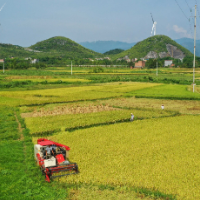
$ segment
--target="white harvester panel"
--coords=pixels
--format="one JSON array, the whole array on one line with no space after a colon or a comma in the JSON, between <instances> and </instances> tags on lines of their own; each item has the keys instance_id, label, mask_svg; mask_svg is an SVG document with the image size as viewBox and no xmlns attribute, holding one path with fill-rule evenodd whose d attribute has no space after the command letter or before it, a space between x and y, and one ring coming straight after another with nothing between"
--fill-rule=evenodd
<instances>
[{"instance_id":1,"label":"white harvester panel","mask_svg":"<svg viewBox=\"0 0 200 200\"><path fill-rule=\"evenodd\" d=\"M51 157L50 159L45 159L44 162L45 167L51 167L56 166L56 161L55 157Z\"/></svg>"},{"instance_id":2,"label":"white harvester panel","mask_svg":"<svg viewBox=\"0 0 200 200\"><path fill-rule=\"evenodd\" d=\"M40 149L42 146L38 144L34 145L34 156L37 161L37 155L36 157L37 153L41 154L39 155L42 156L41 153Z\"/></svg>"}]
</instances>

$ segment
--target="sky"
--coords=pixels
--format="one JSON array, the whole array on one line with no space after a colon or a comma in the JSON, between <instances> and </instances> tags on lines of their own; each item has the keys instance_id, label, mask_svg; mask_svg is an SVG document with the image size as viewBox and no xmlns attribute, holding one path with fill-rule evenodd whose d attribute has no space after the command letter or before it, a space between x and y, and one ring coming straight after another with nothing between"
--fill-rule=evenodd
<instances>
[{"instance_id":1,"label":"sky","mask_svg":"<svg viewBox=\"0 0 200 200\"><path fill-rule=\"evenodd\" d=\"M55 36L63 36L77 42L107 41L109 40L127 42L129 43L141 41L151 36L151 31L153 23L151 17L152 12L153 20L157 22L156 29L156 34L166 35L173 39L177 39L185 37L190 38L194 38L194 25L195 5L197 5L197 39L200 39L200 0L0 0L0 29L0 43L5 43L17 45L24 47L28 47L40 41L48 39Z\"/></svg>"}]
</instances>

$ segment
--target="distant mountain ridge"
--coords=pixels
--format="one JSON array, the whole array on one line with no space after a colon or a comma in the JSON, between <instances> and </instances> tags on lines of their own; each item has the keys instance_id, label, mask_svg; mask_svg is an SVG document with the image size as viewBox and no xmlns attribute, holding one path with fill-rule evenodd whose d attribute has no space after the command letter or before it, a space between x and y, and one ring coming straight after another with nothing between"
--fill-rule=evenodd
<instances>
[{"instance_id":1,"label":"distant mountain ridge","mask_svg":"<svg viewBox=\"0 0 200 200\"><path fill-rule=\"evenodd\" d=\"M83 46L65 37L57 36L42 41L35 44L27 48L21 47L17 45L7 44L0 43L0 58L18 57L20 58L31 57L38 58L47 56L54 57L63 57L71 59L82 58L89 58L102 57L103 55L94 51L89 47L92 45L96 46L94 50L101 49L105 54L106 50L110 55L110 57L115 58L119 53L117 49L125 49L125 51L121 52L119 56L123 57L123 55L130 55L130 57L137 57L146 56L150 51L159 50L162 46L162 50L167 52L166 46L161 43L155 48L154 44L149 42L148 40L154 37L147 38L145 43L143 43L144 40L140 42L136 43L129 43L117 41L105 41L89 42L85 42L87 45L87 47L83 47ZM183 48L182 50L185 54L189 55L193 55L194 44L194 40L189 38L184 38L173 40L166 36L162 36L165 42L169 42L176 46L180 44L179 48ZM200 57L200 40L197 40L196 45L196 55ZM155 36L159 38L159 35ZM141 48L141 43L143 45ZM136 48L132 48L136 46Z\"/></svg>"},{"instance_id":2,"label":"distant mountain ridge","mask_svg":"<svg viewBox=\"0 0 200 200\"><path fill-rule=\"evenodd\" d=\"M186 48L192 53L194 53L194 39L188 38L182 38L174 40L181 45ZM200 56L200 40L196 40L196 56Z\"/></svg>"},{"instance_id":3,"label":"distant mountain ridge","mask_svg":"<svg viewBox=\"0 0 200 200\"><path fill-rule=\"evenodd\" d=\"M137 42L133 43L129 43L118 41L96 41L92 42L80 42L79 44L87 48L100 53L104 53L107 51L113 50L116 49L120 49L127 50L134 46ZM188 38L181 38L179 39L175 39L174 41L176 42L187 49L192 53L194 52L194 39ZM200 40L196 40L196 56L200 56Z\"/></svg>"},{"instance_id":4,"label":"distant mountain ridge","mask_svg":"<svg viewBox=\"0 0 200 200\"><path fill-rule=\"evenodd\" d=\"M125 50L129 49L137 43L133 42L135 43L130 43L118 41L114 41L110 40L111 41L102 41L86 42L80 42L79 44L86 48L90 49L96 52L103 53L107 52L114 49L121 49Z\"/></svg>"}]
</instances>

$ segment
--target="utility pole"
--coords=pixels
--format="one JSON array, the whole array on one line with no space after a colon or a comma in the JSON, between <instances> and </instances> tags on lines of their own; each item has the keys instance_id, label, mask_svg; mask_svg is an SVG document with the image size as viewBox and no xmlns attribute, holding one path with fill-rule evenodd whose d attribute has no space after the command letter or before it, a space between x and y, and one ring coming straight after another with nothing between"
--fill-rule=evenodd
<instances>
[{"instance_id":1,"label":"utility pole","mask_svg":"<svg viewBox=\"0 0 200 200\"><path fill-rule=\"evenodd\" d=\"M193 92L194 94L195 80L195 59L196 45L196 4L195 7L195 18L194 33L194 53L193 68Z\"/></svg>"},{"instance_id":2,"label":"utility pole","mask_svg":"<svg viewBox=\"0 0 200 200\"><path fill-rule=\"evenodd\" d=\"M156 62L156 76L158 76L158 62Z\"/></svg>"},{"instance_id":3,"label":"utility pole","mask_svg":"<svg viewBox=\"0 0 200 200\"><path fill-rule=\"evenodd\" d=\"M5 59L3 62L3 74L4 72L4 65Z\"/></svg>"},{"instance_id":4,"label":"utility pole","mask_svg":"<svg viewBox=\"0 0 200 200\"><path fill-rule=\"evenodd\" d=\"M72 60L71 62L71 76L72 74Z\"/></svg>"}]
</instances>

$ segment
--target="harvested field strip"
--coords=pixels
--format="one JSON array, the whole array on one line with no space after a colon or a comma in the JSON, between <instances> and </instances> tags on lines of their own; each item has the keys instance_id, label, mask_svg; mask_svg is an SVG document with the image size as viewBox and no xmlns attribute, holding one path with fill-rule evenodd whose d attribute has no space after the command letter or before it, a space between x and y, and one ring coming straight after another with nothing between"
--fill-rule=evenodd
<instances>
[{"instance_id":1,"label":"harvested field strip","mask_svg":"<svg viewBox=\"0 0 200 200\"><path fill-rule=\"evenodd\" d=\"M48 133L57 132L60 130L72 129L97 125L123 121L130 119L130 116L131 112L135 114L135 119L144 119L149 118L164 117L174 115L177 113L158 110L142 110L132 109L130 110L119 110L105 111L93 113L79 114L60 115L43 117L33 117L25 118L26 126L30 129L30 133L33 134L40 134L40 136L43 132L44 134Z\"/></svg>"},{"instance_id":2,"label":"harvested field strip","mask_svg":"<svg viewBox=\"0 0 200 200\"><path fill-rule=\"evenodd\" d=\"M106 111L117 110L117 108L110 107L106 105L107 106L102 105L92 106L90 105L86 107L75 106L69 107L67 106L57 107L53 109L45 110L43 108L39 111L38 112L35 108L34 112L30 113L23 113L20 115L24 118L29 117L36 117L51 116L60 115L73 114L90 113Z\"/></svg>"},{"instance_id":3,"label":"harvested field strip","mask_svg":"<svg viewBox=\"0 0 200 200\"><path fill-rule=\"evenodd\" d=\"M200 149L200 145L199 128L200 130L199 116L181 116L175 117L143 120L139 120L132 123L124 123L92 128L85 130L78 130L69 134L67 131L47 138L57 142L61 142L67 144L72 150L69 157L79 163L80 172L79 176L73 177L61 178L58 182L77 184L81 183L94 184L102 184L118 186L138 187L151 189L155 188L159 191L165 194L174 194L178 200L189 199L196 200L200 200L200 192L199 188L200 182L200 173L199 169L200 161L199 157Z\"/></svg>"},{"instance_id":4,"label":"harvested field strip","mask_svg":"<svg viewBox=\"0 0 200 200\"><path fill-rule=\"evenodd\" d=\"M125 108L123 107L130 108L130 109L133 108L157 109L161 109L161 105L164 104L165 110L169 110L178 112L182 114L200 114L200 101L186 100L175 100L159 99L139 98L131 97L129 98L119 98L104 100L98 100L94 103L105 104L111 106Z\"/></svg>"}]
</instances>

